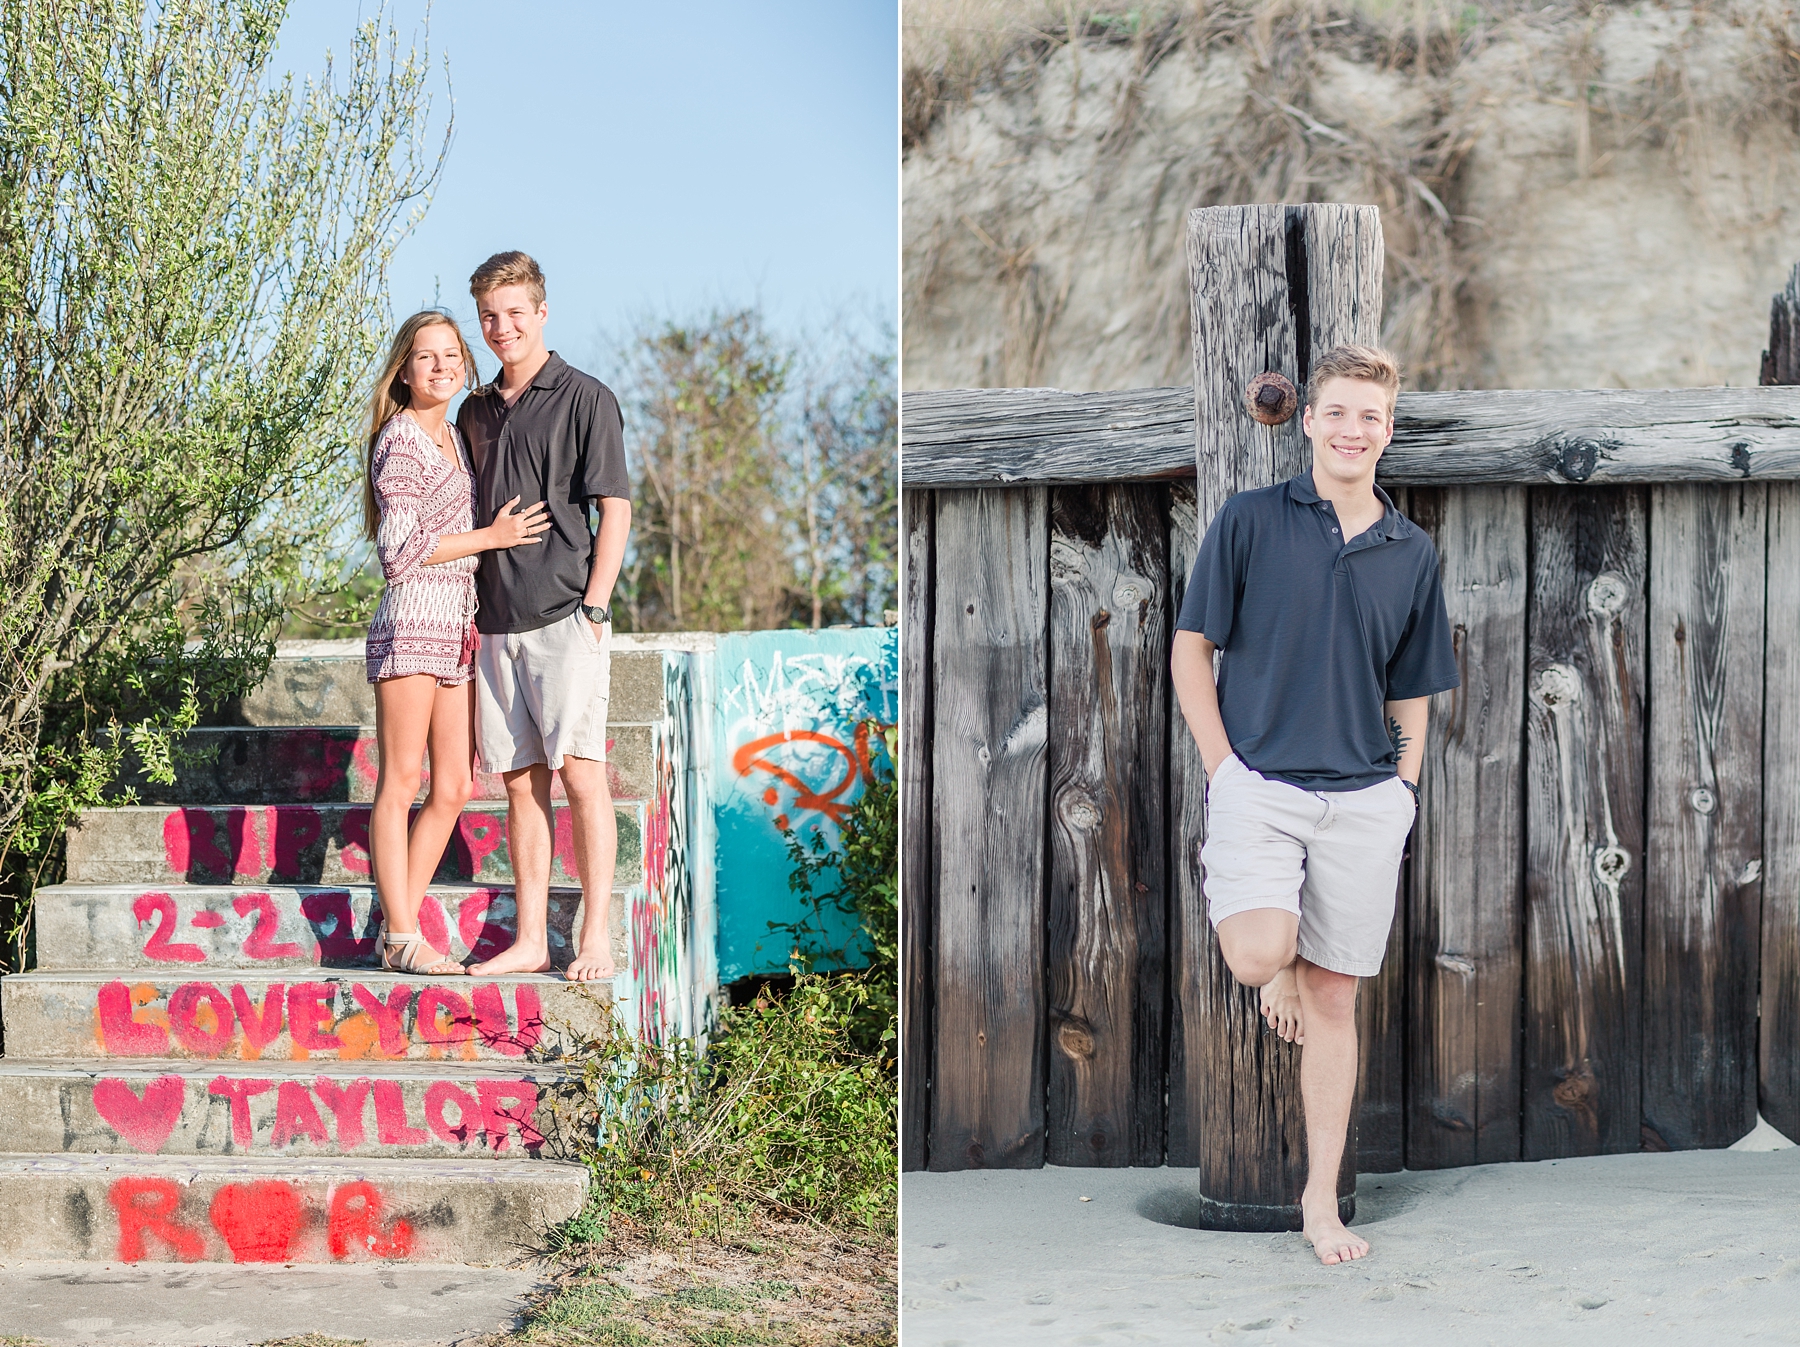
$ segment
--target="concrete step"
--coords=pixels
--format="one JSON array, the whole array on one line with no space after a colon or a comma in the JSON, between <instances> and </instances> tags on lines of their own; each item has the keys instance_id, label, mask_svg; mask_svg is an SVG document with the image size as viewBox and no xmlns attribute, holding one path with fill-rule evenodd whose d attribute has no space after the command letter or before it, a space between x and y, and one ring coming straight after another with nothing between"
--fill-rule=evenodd
<instances>
[{"instance_id":1,"label":"concrete step","mask_svg":"<svg viewBox=\"0 0 1800 1347\"><path fill-rule=\"evenodd\" d=\"M377 966L381 917L373 886L90 885L64 884L38 889L34 911L39 971L155 968L200 970L301 967L360 968ZM435 885L420 909L420 929L430 943L461 962L488 959L512 944L516 930L516 904L511 887ZM549 894L549 937L552 963L560 969L573 957L582 904L580 890L558 887ZM617 886L610 910L615 961L623 968L626 955L624 915L630 889Z\"/></svg>"},{"instance_id":2,"label":"concrete step","mask_svg":"<svg viewBox=\"0 0 1800 1347\"><path fill-rule=\"evenodd\" d=\"M598 1040L610 1033L612 994L608 983L574 984L552 975L428 978L369 971L298 968L280 971L245 971L214 979L190 979L173 970L145 969L124 978L114 971L25 972L0 978L0 1011L10 1060L92 1057L272 1060L550 1060L566 1055L581 1039Z\"/></svg>"},{"instance_id":3,"label":"concrete step","mask_svg":"<svg viewBox=\"0 0 1800 1347\"><path fill-rule=\"evenodd\" d=\"M0 1123L8 1150L21 1152L189 1155L530 1158L573 1154L568 1126L558 1121L553 1096L580 1074L558 1066L487 1063L274 1062L93 1059L34 1061L0 1058Z\"/></svg>"},{"instance_id":4,"label":"concrete step","mask_svg":"<svg viewBox=\"0 0 1800 1347\"><path fill-rule=\"evenodd\" d=\"M368 805L292 803L257 807L140 805L84 811L67 833L67 880L77 884L279 883L300 884L355 884L369 879ZM479 800L465 807L435 877L439 883L506 884L512 882L506 804ZM630 884L642 878L640 806L628 804L615 808L619 839L615 883ZM555 830L551 884L571 886L579 883L571 822L565 804L554 808Z\"/></svg>"},{"instance_id":5,"label":"concrete step","mask_svg":"<svg viewBox=\"0 0 1800 1347\"><path fill-rule=\"evenodd\" d=\"M540 1161L397 1159L0 1155L0 1259L76 1260L101 1262L178 1261L317 1263L387 1259L426 1262L502 1262L543 1246L546 1230L581 1211L588 1177L580 1165Z\"/></svg>"},{"instance_id":6,"label":"concrete step","mask_svg":"<svg viewBox=\"0 0 1800 1347\"><path fill-rule=\"evenodd\" d=\"M282 642L264 682L245 697L225 703L207 717L208 724L240 726L325 726L374 725L376 721L374 692L367 680L363 640ZM662 649L652 640L616 634L612 649L609 724L650 723L662 719L665 688Z\"/></svg>"},{"instance_id":7,"label":"concrete step","mask_svg":"<svg viewBox=\"0 0 1800 1347\"><path fill-rule=\"evenodd\" d=\"M122 779L142 802L190 805L371 802L379 771L379 751L373 726L205 727L188 733L176 762L178 780L170 786L149 781L134 762ZM655 776L651 725L611 723L607 748L609 785L615 800L647 799ZM505 786L500 775L477 770L474 799L505 800ZM552 797L564 798L560 773L552 773Z\"/></svg>"}]
</instances>

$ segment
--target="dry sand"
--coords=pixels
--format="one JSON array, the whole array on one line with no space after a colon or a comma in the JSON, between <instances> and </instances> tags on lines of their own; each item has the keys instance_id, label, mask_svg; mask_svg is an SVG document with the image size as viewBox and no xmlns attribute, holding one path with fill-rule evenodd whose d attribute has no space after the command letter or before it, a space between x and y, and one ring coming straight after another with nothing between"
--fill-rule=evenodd
<instances>
[{"instance_id":1,"label":"dry sand","mask_svg":"<svg viewBox=\"0 0 1800 1347\"><path fill-rule=\"evenodd\" d=\"M1800 1148L1632 1155L1368 1176L1359 1181L1356 1229L1373 1244L1369 1258L1335 1269L1320 1266L1299 1234L1227 1235L1193 1229L1198 1183L1193 1170L1046 1170L906 1175L903 1186L901 1341L908 1347L1212 1342L1238 1344L1483 1344L1800 1343Z\"/></svg>"}]
</instances>

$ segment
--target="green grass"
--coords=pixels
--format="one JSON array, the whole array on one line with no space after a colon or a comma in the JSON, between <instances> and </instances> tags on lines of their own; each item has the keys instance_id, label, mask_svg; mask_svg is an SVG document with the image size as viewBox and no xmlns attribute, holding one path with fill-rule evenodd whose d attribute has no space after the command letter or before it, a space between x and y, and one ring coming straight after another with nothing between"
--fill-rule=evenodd
<instances>
[{"instance_id":1,"label":"green grass","mask_svg":"<svg viewBox=\"0 0 1800 1347\"><path fill-rule=\"evenodd\" d=\"M598 1343L604 1347L649 1347L655 1340L619 1313L632 1307L632 1297L628 1291L611 1283L597 1280L582 1280L563 1287L527 1315L524 1336L527 1341Z\"/></svg>"}]
</instances>

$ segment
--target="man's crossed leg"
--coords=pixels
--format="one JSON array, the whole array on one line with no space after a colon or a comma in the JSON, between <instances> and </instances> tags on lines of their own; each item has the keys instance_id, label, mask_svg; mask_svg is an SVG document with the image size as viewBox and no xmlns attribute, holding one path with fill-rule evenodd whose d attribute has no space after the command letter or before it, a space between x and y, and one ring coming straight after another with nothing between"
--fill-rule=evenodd
<instances>
[{"instance_id":1,"label":"man's crossed leg","mask_svg":"<svg viewBox=\"0 0 1800 1347\"><path fill-rule=\"evenodd\" d=\"M1280 908L1250 909L1222 919L1217 928L1221 951L1234 976L1244 985L1267 988L1283 974L1292 978L1299 1006L1297 1032L1304 1040L1300 1076L1306 1132L1308 1173L1302 1199L1305 1235L1323 1264L1334 1264L1364 1257L1371 1246L1343 1224L1338 1215L1337 1180L1353 1106L1358 1066L1358 1044L1355 1017L1357 978L1328 970L1296 956L1299 916Z\"/></svg>"}]
</instances>

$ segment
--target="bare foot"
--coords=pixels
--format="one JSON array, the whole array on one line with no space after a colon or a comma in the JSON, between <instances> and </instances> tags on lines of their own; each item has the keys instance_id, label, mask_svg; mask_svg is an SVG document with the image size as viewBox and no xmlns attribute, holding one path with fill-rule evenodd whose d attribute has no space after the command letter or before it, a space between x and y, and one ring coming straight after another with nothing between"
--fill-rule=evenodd
<instances>
[{"instance_id":1,"label":"bare foot","mask_svg":"<svg viewBox=\"0 0 1800 1347\"><path fill-rule=\"evenodd\" d=\"M1303 1198L1304 1236L1312 1245L1322 1265L1334 1265L1366 1257L1370 1250L1368 1242L1349 1230L1338 1217L1336 1197L1332 1196L1316 1203Z\"/></svg>"},{"instance_id":2,"label":"bare foot","mask_svg":"<svg viewBox=\"0 0 1800 1347\"><path fill-rule=\"evenodd\" d=\"M616 970L610 949L603 949L593 953L583 950L569 965L565 973L566 980L573 981L604 980L614 978Z\"/></svg>"},{"instance_id":3,"label":"bare foot","mask_svg":"<svg viewBox=\"0 0 1800 1347\"><path fill-rule=\"evenodd\" d=\"M1300 998L1299 1000L1294 964L1289 964L1261 989L1260 1001L1261 1011L1271 1028L1284 1040L1292 1043L1305 1044Z\"/></svg>"},{"instance_id":4,"label":"bare foot","mask_svg":"<svg viewBox=\"0 0 1800 1347\"><path fill-rule=\"evenodd\" d=\"M551 967L546 946L529 947L517 943L493 958L469 967L468 974L477 977L521 973L547 972Z\"/></svg>"}]
</instances>

